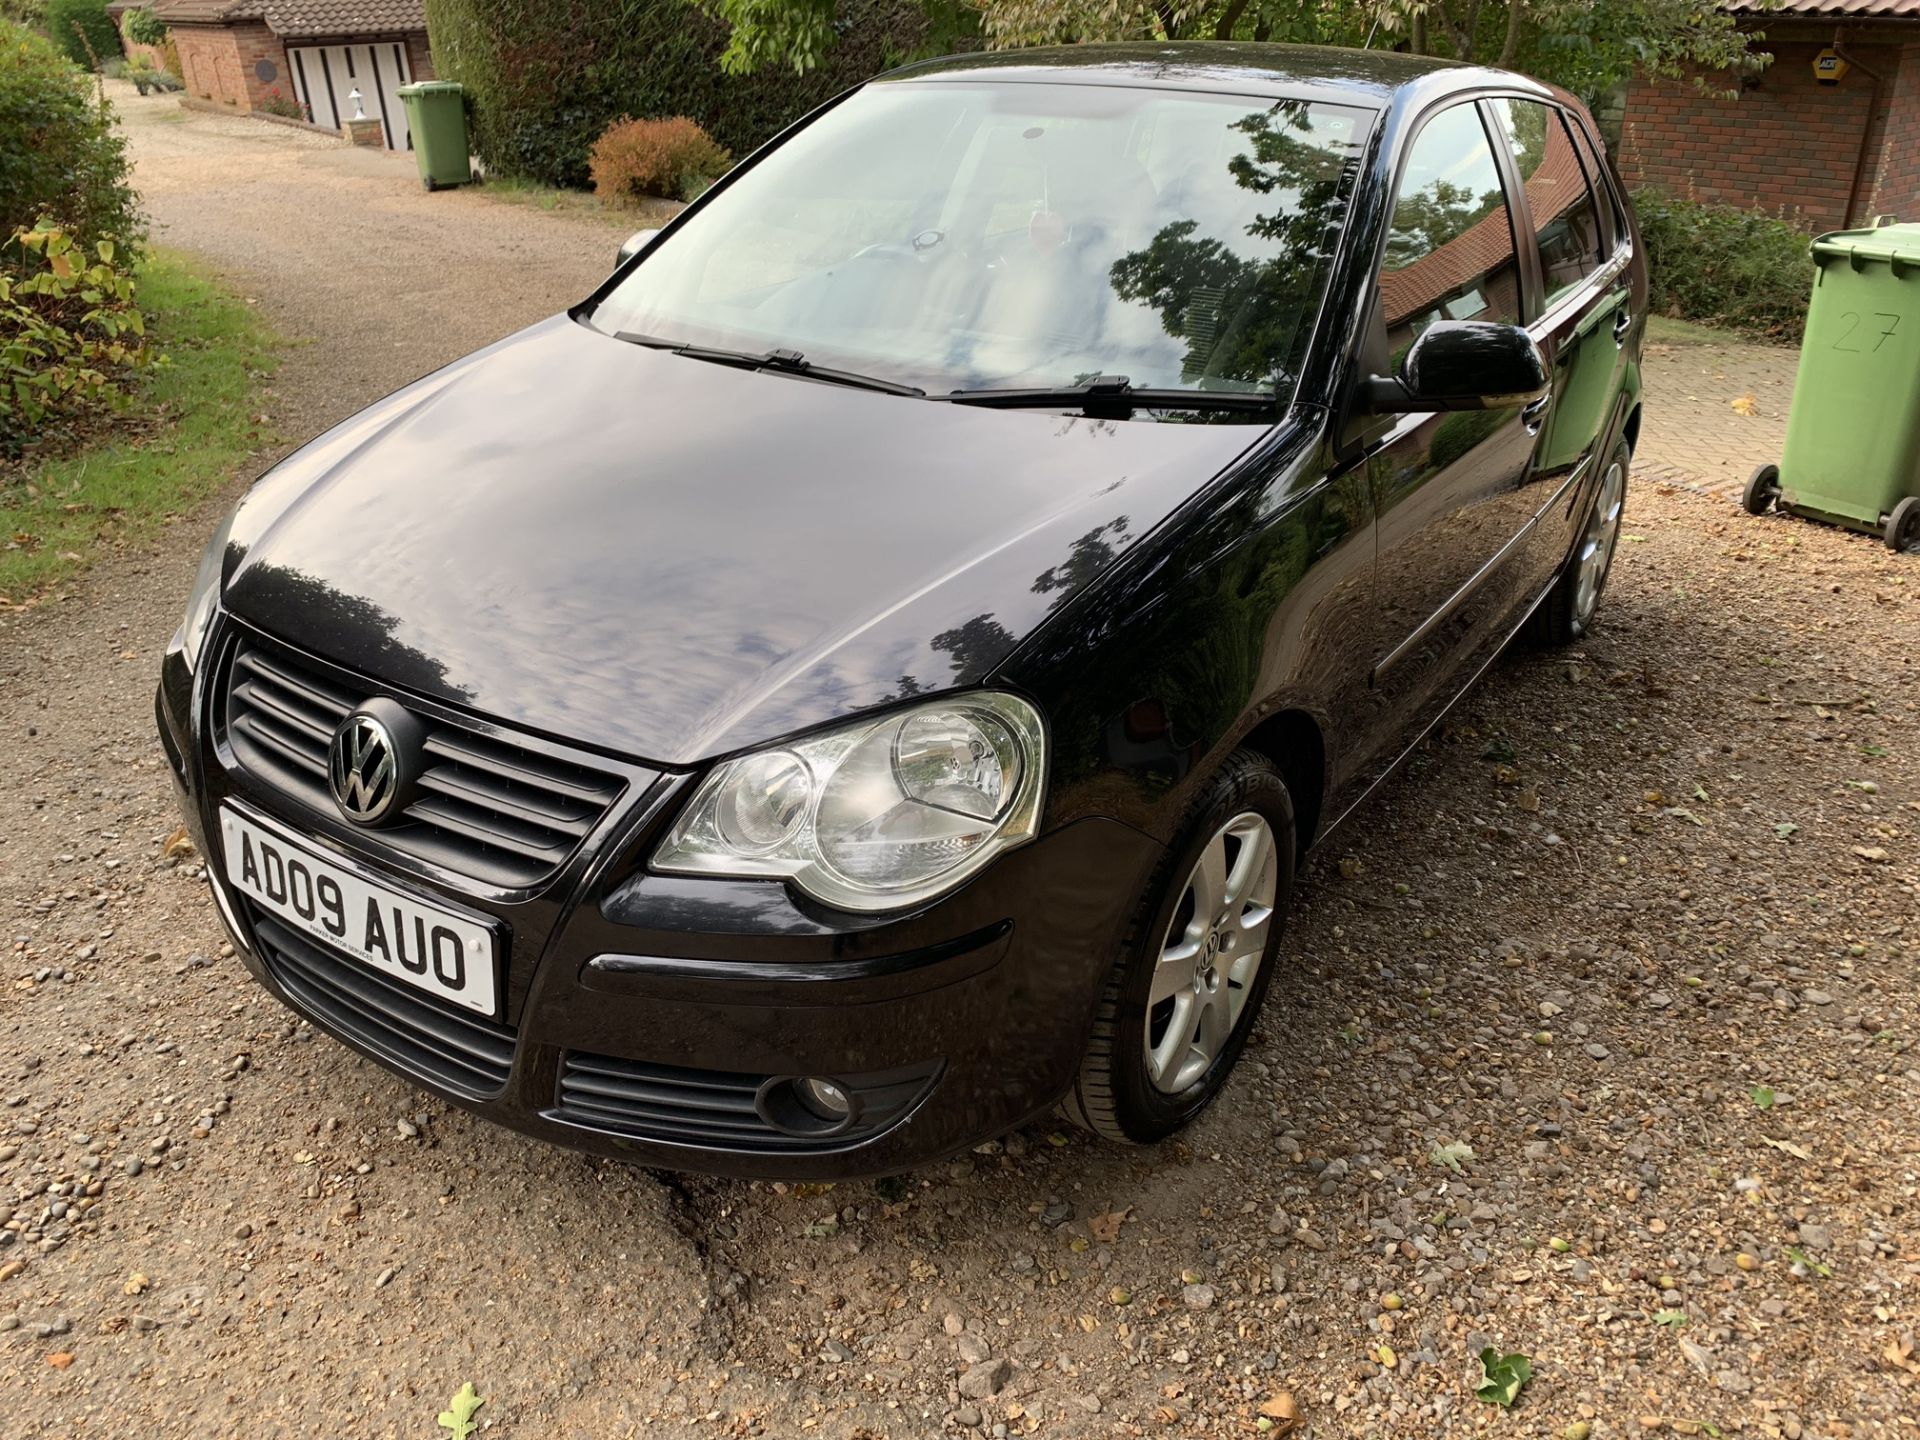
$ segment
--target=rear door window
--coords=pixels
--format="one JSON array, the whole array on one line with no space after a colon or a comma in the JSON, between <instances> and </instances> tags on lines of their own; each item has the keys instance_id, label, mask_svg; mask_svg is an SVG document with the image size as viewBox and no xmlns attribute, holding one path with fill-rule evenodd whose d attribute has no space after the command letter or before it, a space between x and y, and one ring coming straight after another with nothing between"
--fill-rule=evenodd
<instances>
[{"instance_id":1,"label":"rear door window","mask_svg":"<svg viewBox=\"0 0 1920 1440\"><path fill-rule=\"evenodd\" d=\"M1539 248L1544 284L1544 305L1550 307L1603 264L1599 211L1580 156L1564 115L1558 108L1529 100L1502 98L1491 102L1523 183Z\"/></svg>"},{"instance_id":2,"label":"rear door window","mask_svg":"<svg viewBox=\"0 0 1920 1440\"><path fill-rule=\"evenodd\" d=\"M1514 236L1494 151L1475 103L1465 102L1440 112L1424 126L1411 147L1398 187L1378 284L1390 347L1397 357L1425 327L1437 320L1481 320L1516 323L1520 320L1521 296Z\"/></svg>"}]
</instances>

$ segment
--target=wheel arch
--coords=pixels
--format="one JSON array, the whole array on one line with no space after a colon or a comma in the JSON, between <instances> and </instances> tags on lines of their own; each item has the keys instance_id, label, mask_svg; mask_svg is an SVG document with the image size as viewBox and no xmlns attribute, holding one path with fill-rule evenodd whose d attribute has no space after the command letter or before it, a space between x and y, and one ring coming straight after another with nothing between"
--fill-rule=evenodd
<instances>
[{"instance_id":1,"label":"wheel arch","mask_svg":"<svg viewBox=\"0 0 1920 1440\"><path fill-rule=\"evenodd\" d=\"M1327 782L1327 755L1324 735L1318 720L1306 710L1287 708L1263 719L1241 740L1240 745L1264 755L1280 769L1294 804L1297 852L1304 854L1315 838L1322 818Z\"/></svg>"}]
</instances>

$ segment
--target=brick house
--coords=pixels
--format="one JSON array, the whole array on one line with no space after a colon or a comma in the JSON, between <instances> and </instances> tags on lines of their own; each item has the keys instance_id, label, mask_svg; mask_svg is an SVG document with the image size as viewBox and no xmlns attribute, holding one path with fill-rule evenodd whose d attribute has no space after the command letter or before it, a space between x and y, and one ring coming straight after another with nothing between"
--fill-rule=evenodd
<instances>
[{"instance_id":1,"label":"brick house","mask_svg":"<svg viewBox=\"0 0 1920 1440\"><path fill-rule=\"evenodd\" d=\"M1725 7L1765 37L1755 46L1774 55L1773 64L1752 77L1721 72L1703 77L1710 93L1704 93L1690 80L1636 78L1628 90L1617 155L1629 186L1651 185L1678 197L1747 207L1755 205L1814 232L1865 224L1880 213L1920 221L1920 0L1786 0L1767 10L1736 0Z\"/></svg>"},{"instance_id":2,"label":"brick house","mask_svg":"<svg viewBox=\"0 0 1920 1440\"><path fill-rule=\"evenodd\" d=\"M362 107L366 116L381 121L388 149L412 148L397 87L413 80L434 78L422 0L152 0L153 13L170 27L188 98L229 108L238 113L286 111L297 105L312 124L336 130Z\"/></svg>"}]
</instances>

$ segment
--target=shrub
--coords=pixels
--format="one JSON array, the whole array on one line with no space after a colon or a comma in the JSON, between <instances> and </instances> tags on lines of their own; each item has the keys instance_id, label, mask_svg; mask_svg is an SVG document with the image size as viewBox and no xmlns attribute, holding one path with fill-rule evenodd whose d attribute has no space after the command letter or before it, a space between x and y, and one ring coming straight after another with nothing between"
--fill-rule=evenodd
<instances>
[{"instance_id":1,"label":"shrub","mask_svg":"<svg viewBox=\"0 0 1920 1440\"><path fill-rule=\"evenodd\" d=\"M125 70L126 76L143 96L152 91L166 93L183 88L181 81L169 72L155 66L151 58L144 54L139 54L126 62ZM263 108L272 109L270 101Z\"/></svg>"},{"instance_id":2,"label":"shrub","mask_svg":"<svg viewBox=\"0 0 1920 1440\"><path fill-rule=\"evenodd\" d=\"M0 138L0 253L1 266L15 253L3 238L33 227L45 216L86 248L105 238L126 249L139 241L143 234L129 180L124 144L112 125L110 110L89 98L84 77L46 40L17 26L0 23Z\"/></svg>"},{"instance_id":3,"label":"shrub","mask_svg":"<svg viewBox=\"0 0 1920 1440\"><path fill-rule=\"evenodd\" d=\"M474 148L490 173L578 187L589 183L588 156L593 144L617 117L634 115L687 115L734 155L744 155L809 110L923 45L929 21L915 0L841 0L838 40L819 67L802 76L775 66L746 77L725 75L718 62L729 41L726 27L684 0L624 0L618 5L580 5L574 0L426 0L437 73L467 87Z\"/></svg>"},{"instance_id":4,"label":"shrub","mask_svg":"<svg viewBox=\"0 0 1920 1440\"><path fill-rule=\"evenodd\" d=\"M727 169L731 158L696 122L683 116L663 119L618 119L602 134L590 151L589 168L595 193L605 200L630 201L646 196L691 199Z\"/></svg>"},{"instance_id":5,"label":"shrub","mask_svg":"<svg viewBox=\"0 0 1920 1440\"><path fill-rule=\"evenodd\" d=\"M169 34L169 27L155 15L151 8L143 6L126 12L123 29L127 39L133 43L157 48L166 44Z\"/></svg>"},{"instance_id":6,"label":"shrub","mask_svg":"<svg viewBox=\"0 0 1920 1440\"><path fill-rule=\"evenodd\" d=\"M1636 206L1649 259L1653 308L1661 313L1797 343L1803 331L1812 280L1808 235L1791 224L1760 211L1675 199L1650 188L1636 194Z\"/></svg>"},{"instance_id":7,"label":"shrub","mask_svg":"<svg viewBox=\"0 0 1920 1440\"><path fill-rule=\"evenodd\" d=\"M258 107L266 113L284 118L307 121L308 112L300 102L282 93L277 87L272 87L266 94Z\"/></svg>"},{"instance_id":8,"label":"shrub","mask_svg":"<svg viewBox=\"0 0 1920 1440\"><path fill-rule=\"evenodd\" d=\"M80 417L93 410L125 403L124 379L151 363L143 314L135 304L133 278L114 263L119 252L110 240L99 240L90 252L77 246L67 232L48 226L13 233L8 249L24 257L20 279L0 270L0 454L14 453L49 420Z\"/></svg>"},{"instance_id":9,"label":"shrub","mask_svg":"<svg viewBox=\"0 0 1920 1440\"><path fill-rule=\"evenodd\" d=\"M48 34L67 56L83 68L92 69L96 61L120 54L122 49L118 26L106 13L106 0L48 0L44 23Z\"/></svg>"}]
</instances>

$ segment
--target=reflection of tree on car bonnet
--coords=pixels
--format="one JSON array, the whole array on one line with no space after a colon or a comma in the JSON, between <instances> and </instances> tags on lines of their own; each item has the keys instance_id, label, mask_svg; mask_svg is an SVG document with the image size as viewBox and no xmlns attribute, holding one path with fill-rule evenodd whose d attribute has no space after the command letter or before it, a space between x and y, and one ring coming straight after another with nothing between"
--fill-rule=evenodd
<instances>
[{"instance_id":1,"label":"reflection of tree on car bonnet","mask_svg":"<svg viewBox=\"0 0 1920 1440\"><path fill-rule=\"evenodd\" d=\"M1226 238L1199 234L1199 221L1190 219L1165 224L1146 248L1121 257L1111 268L1111 282L1121 298L1150 305L1160 312L1166 333L1189 342L1182 378L1190 382L1222 381L1221 389L1250 384L1278 389L1295 375L1317 306L1323 270L1331 258L1352 173L1350 140L1315 137L1313 111L1301 102L1283 101L1234 123L1251 143L1234 155L1227 169L1241 188L1286 197L1274 214L1258 216L1245 232L1272 254L1251 260L1229 248Z\"/></svg>"}]
</instances>

